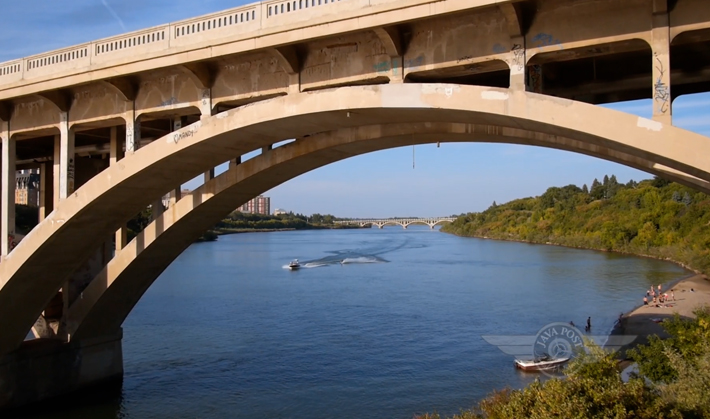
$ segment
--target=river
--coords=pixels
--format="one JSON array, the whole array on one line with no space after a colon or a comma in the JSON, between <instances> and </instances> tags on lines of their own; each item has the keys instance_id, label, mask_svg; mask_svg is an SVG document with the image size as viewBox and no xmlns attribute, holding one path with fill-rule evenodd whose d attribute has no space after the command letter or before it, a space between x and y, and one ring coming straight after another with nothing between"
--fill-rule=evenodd
<instances>
[{"instance_id":1,"label":"river","mask_svg":"<svg viewBox=\"0 0 710 419\"><path fill-rule=\"evenodd\" d=\"M411 418L416 414L435 411L448 416L471 406L494 389L523 386L536 376L514 370L513 358L482 339L482 335L535 335L546 323L572 321L581 326L591 315L594 333L608 333L619 313L637 305L651 284L667 283L688 273L670 262L550 246L457 237L424 227L303 231L241 234L220 237L217 242L193 244L155 282L125 322L123 340L125 372L122 395L58 411L24 416L32 419L257 418L317 419L322 418ZM297 272L283 268L294 257L307 265Z\"/></svg>"}]
</instances>

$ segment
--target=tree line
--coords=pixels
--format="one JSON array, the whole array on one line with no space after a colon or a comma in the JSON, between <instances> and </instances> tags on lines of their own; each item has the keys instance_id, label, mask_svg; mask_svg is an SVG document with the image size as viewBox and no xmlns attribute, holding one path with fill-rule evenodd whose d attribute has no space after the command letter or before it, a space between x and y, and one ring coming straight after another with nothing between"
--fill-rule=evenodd
<instances>
[{"instance_id":1,"label":"tree line","mask_svg":"<svg viewBox=\"0 0 710 419\"><path fill-rule=\"evenodd\" d=\"M672 260L707 274L710 270L710 199L707 195L687 187L658 178L636 182L632 180L623 185L613 176L604 176L603 181L594 180L590 189L585 185L581 188L575 185L548 188L541 196L518 199L499 205L494 202L486 211L459 216L454 222L442 227L442 231L456 235L552 244L574 247L621 252Z\"/></svg>"}]
</instances>

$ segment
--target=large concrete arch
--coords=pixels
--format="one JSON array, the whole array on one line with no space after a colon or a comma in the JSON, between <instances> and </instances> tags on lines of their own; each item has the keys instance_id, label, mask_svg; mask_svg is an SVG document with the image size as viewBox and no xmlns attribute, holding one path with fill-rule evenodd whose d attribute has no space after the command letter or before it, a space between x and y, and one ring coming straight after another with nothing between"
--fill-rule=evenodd
<instances>
[{"instance_id":1,"label":"large concrete arch","mask_svg":"<svg viewBox=\"0 0 710 419\"><path fill-rule=\"evenodd\" d=\"M609 160L670 178L710 193L710 182L693 179L674 173L664 173L652 164L624 153L599 149L570 139L543 135L523 130L448 123L413 123L380 125L338 130L323 133L285 145L230 169L199 188L181 200L170 210L154 221L126 247L100 272L70 309L68 317L67 332L71 339L81 340L117 330L145 292L170 263L201 235L204 230L215 224L235 208L257 195L266 191L289 179L319 167L361 154L404 145L440 142L489 142L522 144L567 150ZM405 228L412 224L430 225L425 221L416 221L404 224L396 219L377 226L399 225ZM451 222L441 220L433 225Z\"/></svg>"},{"instance_id":2,"label":"large concrete arch","mask_svg":"<svg viewBox=\"0 0 710 419\"><path fill-rule=\"evenodd\" d=\"M0 265L0 318L13 319L4 324L0 339L0 355L8 353L20 345L29 329L66 278L88 257L100 243L130 217L172 188L221 163L227 158L238 156L289 138L299 138L319 132L370 125L416 121L481 124L499 129L514 128L547 135L569 138L595 147L624 153L665 166L705 181L710 181L710 162L704 158L710 150L710 142L706 137L660 123L587 104L520 91L487 87L435 84L393 84L389 85L347 87L290 95L235 109L204 119L152 143L99 174L60 203L53 213L34 229Z\"/></svg>"}]
</instances>

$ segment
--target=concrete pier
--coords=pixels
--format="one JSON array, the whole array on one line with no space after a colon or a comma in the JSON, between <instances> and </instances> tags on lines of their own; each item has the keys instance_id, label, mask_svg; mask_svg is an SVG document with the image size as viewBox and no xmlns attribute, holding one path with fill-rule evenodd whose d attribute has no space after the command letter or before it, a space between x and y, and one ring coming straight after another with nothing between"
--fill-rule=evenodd
<instances>
[{"instance_id":1,"label":"concrete pier","mask_svg":"<svg viewBox=\"0 0 710 419\"><path fill-rule=\"evenodd\" d=\"M122 330L115 334L94 339L85 339L81 342L64 343L58 340L40 339L25 342L20 349L0 359L0 411L9 410L76 392L80 390L99 385L120 382L123 376L122 343Z\"/></svg>"}]
</instances>

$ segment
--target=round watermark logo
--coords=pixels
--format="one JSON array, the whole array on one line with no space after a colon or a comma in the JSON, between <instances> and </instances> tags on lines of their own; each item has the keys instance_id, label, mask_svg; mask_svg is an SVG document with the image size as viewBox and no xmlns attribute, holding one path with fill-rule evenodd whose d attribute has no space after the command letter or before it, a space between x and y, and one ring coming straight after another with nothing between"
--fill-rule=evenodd
<instances>
[{"instance_id":1,"label":"round watermark logo","mask_svg":"<svg viewBox=\"0 0 710 419\"><path fill-rule=\"evenodd\" d=\"M599 346L606 352L614 352L631 343L636 339L636 335L615 334L607 335L593 335L589 333L585 334L569 323L557 322L548 324L540 329L536 335L482 335L483 340L496 347L506 354L515 356L514 363L516 367L525 371L544 373L551 376L559 376L563 366L580 354L587 353L590 349L587 344Z\"/></svg>"},{"instance_id":2,"label":"round watermark logo","mask_svg":"<svg viewBox=\"0 0 710 419\"><path fill-rule=\"evenodd\" d=\"M546 325L536 334L532 349L533 357L533 361L537 363L541 372L546 373L553 373L557 371L568 361L575 357L579 352L584 350L584 341L582 332L570 324L557 322Z\"/></svg>"}]
</instances>

